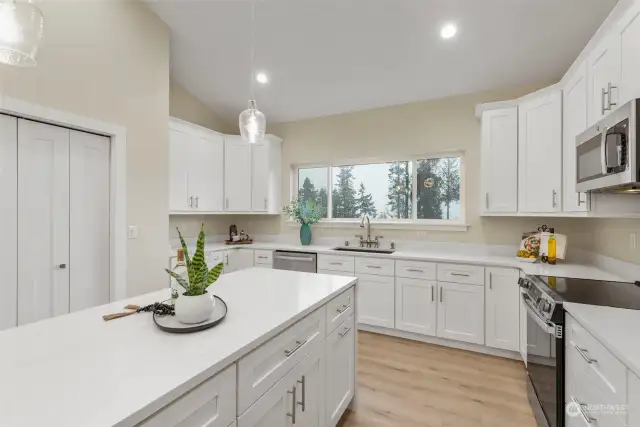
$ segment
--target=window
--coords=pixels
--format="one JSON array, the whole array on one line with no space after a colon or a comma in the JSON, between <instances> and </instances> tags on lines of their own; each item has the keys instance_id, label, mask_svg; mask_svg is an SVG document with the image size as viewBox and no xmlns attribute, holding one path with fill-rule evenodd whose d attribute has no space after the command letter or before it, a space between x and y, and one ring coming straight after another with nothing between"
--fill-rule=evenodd
<instances>
[{"instance_id":1,"label":"window","mask_svg":"<svg viewBox=\"0 0 640 427\"><path fill-rule=\"evenodd\" d=\"M464 219L461 186L462 164L462 155L428 156L406 160L383 162L340 162L318 166L293 168L297 179L298 197L305 202L312 201L323 208L323 218L330 222L332 220L341 221L358 219L366 215L375 220L400 223L461 223Z\"/></svg>"}]
</instances>

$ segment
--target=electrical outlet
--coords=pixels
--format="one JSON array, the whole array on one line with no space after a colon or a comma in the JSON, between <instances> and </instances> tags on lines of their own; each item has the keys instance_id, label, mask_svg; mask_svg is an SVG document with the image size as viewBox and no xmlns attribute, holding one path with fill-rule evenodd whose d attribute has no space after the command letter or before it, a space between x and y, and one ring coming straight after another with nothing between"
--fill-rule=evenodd
<instances>
[{"instance_id":1,"label":"electrical outlet","mask_svg":"<svg viewBox=\"0 0 640 427\"><path fill-rule=\"evenodd\" d=\"M138 237L138 227L136 226L128 226L127 235L128 235L128 239L137 239Z\"/></svg>"},{"instance_id":2,"label":"electrical outlet","mask_svg":"<svg viewBox=\"0 0 640 427\"><path fill-rule=\"evenodd\" d=\"M637 248L637 235L635 232L629 234L629 244L630 250L636 250Z\"/></svg>"}]
</instances>

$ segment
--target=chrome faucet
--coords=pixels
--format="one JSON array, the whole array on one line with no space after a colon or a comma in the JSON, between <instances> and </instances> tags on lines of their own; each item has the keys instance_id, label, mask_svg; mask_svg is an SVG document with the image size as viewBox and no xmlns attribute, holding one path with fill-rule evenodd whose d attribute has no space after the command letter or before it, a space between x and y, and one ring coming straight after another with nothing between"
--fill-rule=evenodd
<instances>
[{"instance_id":1,"label":"chrome faucet","mask_svg":"<svg viewBox=\"0 0 640 427\"><path fill-rule=\"evenodd\" d=\"M360 228L365 228L365 219L367 223L366 228L367 232L365 241L362 235L355 235L360 239L359 241L360 247L365 247L365 243L367 248L376 247L374 248L379 248L379 243L380 245L379 239L383 239L383 236L375 236L375 240L371 240L371 228L370 219L368 215L363 216L361 221Z\"/></svg>"}]
</instances>

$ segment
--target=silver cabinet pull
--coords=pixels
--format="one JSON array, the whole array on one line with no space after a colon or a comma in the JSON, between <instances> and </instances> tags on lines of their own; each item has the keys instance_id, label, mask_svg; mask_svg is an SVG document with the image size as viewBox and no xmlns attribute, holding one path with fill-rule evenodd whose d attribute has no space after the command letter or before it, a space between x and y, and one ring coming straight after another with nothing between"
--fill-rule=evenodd
<instances>
[{"instance_id":1,"label":"silver cabinet pull","mask_svg":"<svg viewBox=\"0 0 640 427\"><path fill-rule=\"evenodd\" d=\"M585 411L584 406L587 406L586 405L578 401L576 398L572 397L572 399L573 403L577 405L584 420L588 425L592 424L592 422L597 421L595 418L593 418Z\"/></svg>"},{"instance_id":2,"label":"silver cabinet pull","mask_svg":"<svg viewBox=\"0 0 640 427\"><path fill-rule=\"evenodd\" d=\"M190 196L189 199L189 207L192 208L193 206L193 196Z\"/></svg>"},{"instance_id":3,"label":"silver cabinet pull","mask_svg":"<svg viewBox=\"0 0 640 427\"><path fill-rule=\"evenodd\" d=\"M406 271L413 272L425 273L424 272L424 270L420 269L407 268Z\"/></svg>"},{"instance_id":4,"label":"silver cabinet pull","mask_svg":"<svg viewBox=\"0 0 640 427\"><path fill-rule=\"evenodd\" d=\"M601 115L604 115L605 113L606 108L605 105L605 99L606 89L604 88L602 88L601 97Z\"/></svg>"},{"instance_id":5,"label":"silver cabinet pull","mask_svg":"<svg viewBox=\"0 0 640 427\"><path fill-rule=\"evenodd\" d=\"M367 265L367 268L377 269L381 269L381 266L369 265Z\"/></svg>"},{"instance_id":6,"label":"silver cabinet pull","mask_svg":"<svg viewBox=\"0 0 640 427\"><path fill-rule=\"evenodd\" d=\"M228 209L229 207L229 199L227 198L225 198L225 208Z\"/></svg>"},{"instance_id":7,"label":"silver cabinet pull","mask_svg":"<svg viewBox=\"0 0 640 427\"><path fill-rule=\"evenodd\" d=\"M552 206L555 208L557 205L557 201L556 199L557 193L555 189L553 190L552 191Z\"/></svg>"},{"instance_id":8,"label":"silver cabinet pull","mask_svg":"<svg viewBox=\"0 0 640 427\"><path fill-rule=\"evenodd\" d=\"M59 264L57 267L60 269L66 269L67 265L66 267L66 264L62 263L64 264Z\"/></svg>"},{"instance_id":9,"label":"silver cabinet pull","mask_svg":"<svg viewBox=\"0 0 640 427\"><path fill-rule=\"evenodd\" d=\"M591 358L587 355L588 351L588 350L580 348L580 347L575 344L573 344L573 345L576 350L585 361L589 364L595 363L598 361L595 359Z\"/></svg>"},{"instance_id":10,"label":"silver cabinet pull","mask_svg":"<svg viewBox=\"0 0 640 427\"><path fill-rule=\"evenodd\" d=\"M266 197L264 200L264 209L267 210L268 202Z\"/></svg>"},{"instance_id":11,"label":"silver cabinet pull","mask_svg":"<svg viewBox=\"0 0 640 427\"><path fill-rule=\"evenodd\" d=\"M581 199L581 193L577 193L576 192L578 201L577 204L579 206L581 206L582 203L584 203Z\"/></svg>"},{"instance_id":12,"label":"silver cabinet pull","mask_svg":"<svg viewBox=\"0 0 640 427\"><path fill-rule=\"evenodd\" d=\"M450 273L453 277L454 276L469 277L471 275L467 273L462 273L452 272Z\"/></svg>"},{"instance_id":13,"label":"silver cabinet pull","mask_svg":"<svg viewBox=\"0 0 640 427\"><path fill-rule=\"evenodd\" d=\"M487 193L489 192L485 193L485 206L487 210L489 207L489 193Z\"/></svg>"},{"instance_id":14,"label":"silver cabinet pull","mask_svg":"<svg viewBox=\"0 0 640 427\"><path fill-rule=\"evenodd\" d=\"M341 338L342 337L346 336L348 332L352 329L352 326L348 326L350 327L344 328L346 329L342 332L338 334Z\"/></svg>"},{"instance_id":15,"label":"silver cabinet pull","mask_svg":"<svg viewBox=\"0 0 640 427\"><path fill-rule=\"evenodd\" d=\"M439 289L440 293L439 291L440 295L440 303L444 302L443 301L443 292L442 288Z\"/></svg>"},{"instance_id":16,"label":"silver cabinet pull","mask_svg":"<svg viewBox=\"0 0 640 427\"><path fill-rule=\"evenodd\" d=\"M306 379L305 375L302 375L301 380L298 380L297 383L301 384L302 389L301 396L302 400L300 402L296 402L301 406L303 412L305 412L306 406Z\"/></svg>"},{"instance_id":17,"label":"silver cabinet pull","mask_svg":"<svg viewBox=\"0 0 640 427\"><path fill-rule=\"evenodd\" d=\"M296 406L297 401L296 392L296 386L294 383L292 390L293 391L287 391L287 393L292 395L292 411L293 412L285 414L290 417L291 417L292 421L292 424L296 424Z\"/></svg>"},{"instance_id":18,"label":"silver cabinet pull","mask_svg":"<svg viewBox=\"0 0 640 427\"><path fill-rule=\"evenodd\" d=\"M258 259L268 259L268 257L266 256L258 256Z\"/></svg>"},{"instance_id":19,"label":"silver cabinet pull","mask_svg":"<svg viewBox=\"0 0 640 427\"><path fill-rule=\"evenodd\" d=\"M275 257L275 258L280 260L297 261L311 262L313 261L313 257L300 257L288 256L280 255Z\"/></svg>"},{"instance_id":20,"label":"silver cabinet pull","mask_svg":"<svg viewBox=\"0 0 640 427\"><path fill-rule=\"evenodd\" d=\"M613 109L610 107L614 106L617 106L617 102L612 102L612 89L618 89L617 86L613 86L611 82L609 82L608 85L608 92L607 90L608 96L608 110L609 110Z\"/></svg>"},{"instance_id":21,"label":"silver cabinet pull","mask_svg":"<svg viewBox=\"0 0 640 427\"><path fill-rule=\"evenodd\" d=\"M199 208L199 198L197 195L195 198L195 207L198 208Z\"/></svg>"},{"instance_id":22,"label":"silver cabinet pull","mask_svg":"<svg viewBox=\"0 0 640 427\"><path fill-rule=\"evenodd\" d=\"M431 286L431 302L434 302L434 288L435 287Z\"/></svg>"},{"instance_id":23,"label":"silver cabinet pull","mask_svg":"<svg viewBox=\"0 0 640 427\"><path fill-rule=\"evenodd\" d=\"M351 306L352 305L342 305L342 307L338 308L337 311L338 314L341 314L348 310Z\"/></svg>"},{"instance_id":24,"label":"silver cabinet pull","mask_svg":"<svg viewBox=\"0 0 640 427\"><path fill-rule=\"evenodd\" d=\"M228 254L225 254L225 261L226 265L229 265L229 259Z\"/></svg>"},{"instance_id":25,"label":"silver cabinet pull","mask_svg":"<svg viewBox=\"0 0 640 427\"><path fill-rule=\"evenodd\" d=\"M342 263L340 262L329 262L330 265L337 265L342 266Z\"/></svg>"},{"instance_id":26,"label":"silver cabinet pull","mask_svg":"<svg viewBox=\"0 0 640 427\"><path fill-rule=\"evenodd\" d=\"M288 357L292 356L295 352L296 352L303 346L307 343L307 340L301 341L296 340L296 345L293 349L289 350L285 350L285 356Z\"/></svg>"}]
</instances>

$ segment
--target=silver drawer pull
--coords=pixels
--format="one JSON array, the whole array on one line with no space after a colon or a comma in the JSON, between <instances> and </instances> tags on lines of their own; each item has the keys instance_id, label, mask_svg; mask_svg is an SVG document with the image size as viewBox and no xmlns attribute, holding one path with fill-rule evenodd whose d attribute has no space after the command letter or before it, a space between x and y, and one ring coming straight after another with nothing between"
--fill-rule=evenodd
<instances>
[{"instance_id":1,"label":"silver drawer pull","mask_svg":"<svg viewBox=\"0 0 640 427\"><path fill-rule=\"evenodd\" d=\"M342 263L343 262L329 262L330 265L340 265L341 267Z\"/></svg>"},{"instance_id":2,"label":"silver drawer pull","mask_svg":"<svg viewBox=\"0 0 640 427\"><path fill-rule=\"evenodd\" d=\"M572 397L572 402L579 408L581 416L582 416L585 422L589 425L591 425L594 421L598 421L597 420L589 415L584 408L587 405L580 402L575 398Z\"/></svg>"},{"instance_id":3,"label":"silver drawer pull","mask_svg":"<svg viewBox=\"0 0 640 427\"><path fill-rule=\"evenodd\" d=\"M573 344L573 345L576 350L587 363L590 364L597 362L597 360L595 359L590 358L586 353L588 353L588 350L580 348L580 347L575 344Z\"/></svg>"},{"instance_id":4,"label":"silver drawer pull","mask_svg":"<svg viewBox=\"0 0 640 427\"><path fill-rule=\"evenodd\" d=\"M351 306L352 305L342 305L341 307L337 309L337 313L340 314L341 314L348 310Z\"/></svg>"},{"instance_id":5,"label":"silver drawer pull","mask_svg":"<svg viewBox=\"0 0 640 427\"><path fill-rule=\"evenodd\" d=\"M307 340L303 340L305 341L296 341L296 345L293 349L289 350L285 350L285 355L286 357L290 357L291 356L303 346L307 343Z\"/></svg>"},{"instance_id":6,"label":"silver drawer pull","mask_svg":"<svg viewBox=\"0 0 640 427\"><path fill-rule=\"evenodd\" d=\"M291 417L292 421L292 424L296 424L296 406L297 399L296 394L296 386L294 383L292 390L293 391L287 391L288 394L292 394L292 411L293 412L285 414L290 417Z\"/></svg>"},{"instance_id":7,"label":"silver drawer pull","mask_svg":"<svg viewBox=\"0 0 640 427\"><path fill-rule=\"evenodd\" d=\"M266 256L258 256L258 259L268 259L268 257Z\"/></svg>"},{"instance_id":8,"label":"silver drawer pull","mask_svg":"<svg viewBox=\"0 0 640 427\"><path fill-rule=\"evenodd\" d=\"M297 383L301 384L302 389L301 396L302 400L300 402L296 402L301 406L303 412L305 412L306 406L306 379L305 375L302 375L301 380L298 380Z\"/></svg>"},{"instance_id":9,"label":"silver drawer pull","mask_svg":"<svg viewBox=\"0 0 640 427\"><path fill-rule=\"evenodd\" d=\"M425 272L421 269L419 269L407 268L406 271L413 272L423 273Z\"/></svg>"},{"instance_id":10,"label":"silver drawer pull","mask_svg":"<svg viewBox=\"0 0 640 427\"><path fill-rule=\"evenodd\" d=\"M381 269L381 266L369 265L365 266L368 268L377 269Z\"/></svg>"},{"instance_id":11,"label":"silver drawer pull","mask_svg":"<svg viewBox=\"0 0 640 427\"><path fill-rule=\"evenodd\" d=\"M455 276L469 277L470 275L471 274L465 273L463 273L451 272L450 275Z\"/></svg>"},{"instance_id":12,"label":"silver drawer pull","mask_svg":"<svg viewBox=\"0 0 640 427\"><path fill-rule=\"evenodd\" d=\"M339 333L340 338L341 337L344 337L352 328L352 326L350 326L346 328L343 332Z\"/></svg>"}]
</instances>

